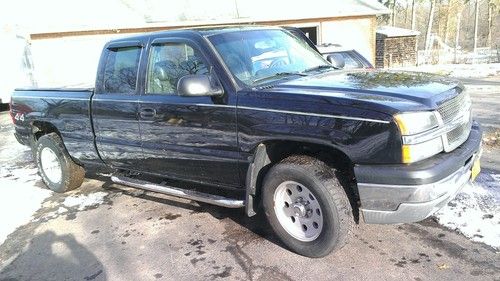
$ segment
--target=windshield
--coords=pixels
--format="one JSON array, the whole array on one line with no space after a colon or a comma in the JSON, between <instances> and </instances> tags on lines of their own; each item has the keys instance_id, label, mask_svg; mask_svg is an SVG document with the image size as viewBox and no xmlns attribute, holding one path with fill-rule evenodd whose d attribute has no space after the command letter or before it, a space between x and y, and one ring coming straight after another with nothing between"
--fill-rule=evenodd
<instances>
[{"instance_id":1,"label":"windshield","mask_svg":"<svg viewBox=\"0 0 500 281\"><path fill-rule=\"evenodd\" d=\"M307 72L326 68L331 68L331 66L321 55L309 47L307 43L286 31L278 30L259 30L232 32L218 34L210 36L209 39L229 69L233 76L243 83L248 86L254 86L274 79L278 79L289 76L300 75L306 75Z\"/></svg>"}]
</instances>

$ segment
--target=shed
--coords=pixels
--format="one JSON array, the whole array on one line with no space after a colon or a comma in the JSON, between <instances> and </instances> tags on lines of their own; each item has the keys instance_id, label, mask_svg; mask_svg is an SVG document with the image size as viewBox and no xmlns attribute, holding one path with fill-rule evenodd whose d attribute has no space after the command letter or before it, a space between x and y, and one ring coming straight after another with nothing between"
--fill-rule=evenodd
<instances>
[{"instance_id":1,"label":"shed","mask_svg":"<svg viewBox=\"0 0 500 281\"><path fill-rule=\"evenodd\" d=\"M413 30L389 26L382 26L376 30L376 50L375 67L382 68L408 66L415 66L417 63L417 42L420 32Z\"/></svg>"}]
</instances>

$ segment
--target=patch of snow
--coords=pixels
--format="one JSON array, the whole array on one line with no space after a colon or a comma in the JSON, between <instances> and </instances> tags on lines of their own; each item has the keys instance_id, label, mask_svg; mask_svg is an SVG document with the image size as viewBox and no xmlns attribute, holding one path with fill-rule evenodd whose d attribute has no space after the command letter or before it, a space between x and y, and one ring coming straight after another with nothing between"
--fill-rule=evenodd
<instances>
[{"instance_id":1,"label":"patch of snow","mask_svg":"<svg viewBox=\"0 0 500 281\"><path fill-rule=\"evenodd\" d=\"M69 211L67 209L63 207L59 207L57 211L55 212L58 214L62 214L66 212L67 211Z\"/></svg>"},{"instance_id":2,"label":"patch of snow","mask_svg":"<svg viewBox=\"0 0 500 281\"><path fill-rule=\"evenodd\" d=\"M19 161L30 161L31 159L31 149L25 146L15 143L15 145L11 145L11 144L0 147L0 158L2 161L2 168L6 168L7 165L11 166L14 162ZM2 132L2 134L12 133L10 132Z\"/></svg>"},{"instance_id":3,"label":"patch of snow","mask_svg":"<svg viewBox=\"0 0 500 281\"><path fill-rule=\"evenodd\" d=\"M394 70L403 70L425 72L449 76L457 78L479 78L498 75L500 74L500 63L492 63L490 64L454 64L432 65L424 65L398 68L394 68Z\"/></svg>"},{"instance_id":4,"label":"patch of snow","mask_svg":"<svg viewBox=\"0 0 500 281\"><path fill-rule=\"evenodd\" d=\"M37 181L42 179L38 176L38 171L34 163L30 163L23 167L17 166L12 166L8 168L0 167L0 178L14 182L20 182L27 183L29 182L33 184Z\"/></svg>"},{"instance_id":5,"label":"patch of snow","mask_svg":"<svg viewBox=\"0 0 500 281\"><path fill-rule=\"evenodd\" d=\"M377 27L376 33L379 33L387 36L388 37L396 37L415 36L420 35L420 32L415 30L408 29L390 26L382 26L378 28Z\"/></svg>"},{"instance_id":6,"label":"patch of snow","mask_svg":"<svg viewBox=\"0 0 500 281\"><path fill-rule=\"evenodd\" d=\"M33 180L26 180L26 178L21 178L14 180L4 178L0 178L0 214L2 214L0 230L0 246L4 242L8 235L14 231L18 227L27 223L32 220L32 215L39 209L45 199L52 195L51 190L36 187Z\"/></svg>"},{"instance_id":7,"label":"patch of snow","mask_svg":"<svg viewBox=\"0 0 500 281\"><path fill-rule=\"evenodd\" d=\"M64 214L69 210L64 207L60 207L55 211L49 212L41 216L34 220L32 221L36 222L46 220L54 219Z\"/></svg>"},{"instance_id":8,"label":"patch of snow","mask_svg":"<svg viewBox=\"0 0 500 281\"><path fill-rule=\"evenodd\" d=\"M18 227L30 222L33 218L33 215L41 208L44 201L53 194L50 190L38 187L41 182L36 165L32 162L32 158L30 149L17 143L14 137L11 122L7 112L2 112L0 119L2 126L0 152L0 245L4 243L8 235L16 230Z\"/></svg>"},{"instance_id":9,"label":"patch of snow","mask_svg":"<svg viewBox=\"0 0 500 281\"><path fill-rule=\"evenodd\" d=\"M75 208L81 211L89 207L101 204L104 202L104 198L109 194L105 192L95 192L97 193L92 193L87 195L81 194L83 195L71 196L66 198L63 203L65 207Z\"/></svg>"},{"instance_id":10,"label":"patch of snow","mask_svg":"<svg viewBox=\"0 0 500 281\"><path fill-rule=\"evenodd\" d=\"M459 232L474 241L484 243L500 250L500 174L493 174L481 173L478 177L475 183L466 185L454 200L450 201L447 206L438 211L435 216L440 224L448 228Z\"/></svg>"}]
</instances>

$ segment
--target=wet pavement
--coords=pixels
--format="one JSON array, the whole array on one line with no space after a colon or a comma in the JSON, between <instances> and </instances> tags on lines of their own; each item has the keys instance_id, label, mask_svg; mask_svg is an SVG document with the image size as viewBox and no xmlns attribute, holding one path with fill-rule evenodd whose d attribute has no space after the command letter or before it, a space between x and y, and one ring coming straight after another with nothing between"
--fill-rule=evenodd
<instances>
[{"instance_id":1,"label":"wet pavement","mask_svg":"<svg viewBox=\"0 0 500 281\"><path fill-rule=\"evenodd\" d=\"M136 190L88 179L79 190L63 195L55 194L47 199L32 221L14 231L0 247L0 279L17 280L210 280L218 279L237 280L399 280L441 280L445 279L466 280L500 280L500 265L499 254L486 245L473 242L458 234L444 229L431 219L415 224L391 225L360 225L350 243L337 253L320 259L311 259L299 256L285 249L272 234L262 218L246 218L241 211L221 208ZM66 208L60 211L67 196L87 195L97 192L106 193L101 203L83 208Z\"/></svg>"}]
</instances>

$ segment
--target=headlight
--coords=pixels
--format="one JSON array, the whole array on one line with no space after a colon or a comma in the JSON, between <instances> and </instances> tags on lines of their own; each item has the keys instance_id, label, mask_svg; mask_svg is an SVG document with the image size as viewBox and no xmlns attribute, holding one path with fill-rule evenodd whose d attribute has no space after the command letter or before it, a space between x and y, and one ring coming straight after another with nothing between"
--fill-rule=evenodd
<instances>
[{"instance_id":1,"label":"headlight","mask_svg":"<svg viewBox=\"0 0 500 281\"><path fill-rule=\"evenodd\" d=\"M443 145L441 137L438 137L431 140L416 144L403 144L402 149L402 159L403 163L412 163L430 157L443 151Z\"/></svg>"},{"instance_id":2,"label":"headlight","mask_svg":"<svg viewBox=\"0 0 500 281\"><path fill-rule=\"evenodd\" d=\"M414 112L402 113L394 116L394 119L401 133L403 142L402 151L402 163L413 163L432 156L443 151L443 145L441 137L432 134L433 130L432 129L439 127L438 117L438 113L425 111L426 112Z\"/></svg>"},{"instance_id":3,"label":"headlight","mask_svg":"<svg viewBox=\"0 0 500 281\"><path fill-rule=\"evenodd\" d=\"M393 116L399 128L402 135L411 135L420 133L434 128L439 125L437 117L435 112L409 112L407 113L403 113Z\"/></svg>"}]
</instances>

